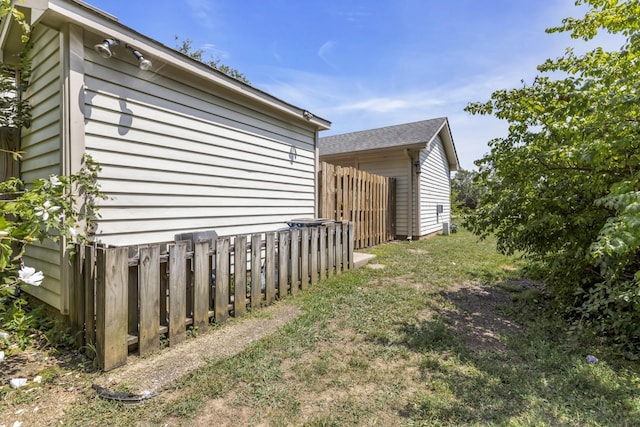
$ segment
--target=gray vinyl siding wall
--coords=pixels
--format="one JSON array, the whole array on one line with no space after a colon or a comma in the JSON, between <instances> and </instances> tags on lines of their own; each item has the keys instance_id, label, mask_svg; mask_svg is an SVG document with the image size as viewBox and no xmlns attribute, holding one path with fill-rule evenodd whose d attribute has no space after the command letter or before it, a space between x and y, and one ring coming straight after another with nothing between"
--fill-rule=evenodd
<instances>
[{"instance_id":1,"label":"gray vinyl siding wall","mask_svg":"<svg viewBox=\"0 0 640 427\"><path fill-rule=\"evenodd\" d=\"M441 231L443 222L450 222L450 173L443 145L439 136L437 136L430 144L430 149L421 150L420 155L421 170L420 179L420 234L421 236ZM437 215L437 204L443 205L443 213Z\"/></svg>"},{"instance_id":2,"label":"gray vinyl siding wall","mask_svg":"<svg viewBox=\"0 0 640 427\"><path fill-rule=\"evenodd\" d=\"M152 71L143 72L127 59L101 59L90 46L85 46L85 96L86 150L101 164L100 183L109 199L101 203L96 240L115 245L137 244L170 240L178 233L193 230L213 229L220 235L269 231L285 226L284 221L298 217L313 217L315 210L315 129L302 127L263 112L264 108L238 102L235 97L208 86L206 82L189 81L186 76L172 75L166 67L157 74Z\"/></svg>"},{"instance_id":3,"label":"gray vinyl siding wall","mask_svg":"<svg viewBox=\"0 0 640 427\"><path fill-rule=\"evenodd\" d=\"M33 47L31 51L33 60L32 72L28 89L25 95L32 108L32 122L30 128L22 130L21 148L25 153L20 167L22 179L27 182L40 178L45 178L52 174L60 174L61 119L61 78L62 74L61 59L61 36L59 32L43 26L36 26L33 30L32 37ZM27 287L28 292L55 308L61 308L60 293L60 246L49 241L29 247L24 260L25 264L44 272L45 279L40 287Z\"/></svg>"}]
</instances>

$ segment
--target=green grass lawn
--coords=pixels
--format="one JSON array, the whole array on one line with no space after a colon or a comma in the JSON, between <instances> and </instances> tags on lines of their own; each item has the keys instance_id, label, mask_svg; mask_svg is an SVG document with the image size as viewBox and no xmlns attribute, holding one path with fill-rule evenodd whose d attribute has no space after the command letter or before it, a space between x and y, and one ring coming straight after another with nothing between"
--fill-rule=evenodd
<instances>
[{"instance_id":1,"label":"green grass lawn","mask_svg":"<svg viewBox=\"0 0 640 427\"><path fill-rule=\"evenodd\" d=\"M458 233L415 242L392 243L371 249L377 268L364 268L320 283L284 302L302 307L303 315L237 356L212 362L161 393L159 397L136 407L100 400L89 393L72 407L61 422L65 425L208 425L341 426L347 425L396 426L490 425L507 426L640 426L640 380L638 366L614 357L606 349L587 344L570 335L561 322L548 318L541 286L520 277L520 260L496 254L493 241L480 241L462 228ZM600 363L586 363L587 354L597 356Z\"/></svg>"}]
</instances>

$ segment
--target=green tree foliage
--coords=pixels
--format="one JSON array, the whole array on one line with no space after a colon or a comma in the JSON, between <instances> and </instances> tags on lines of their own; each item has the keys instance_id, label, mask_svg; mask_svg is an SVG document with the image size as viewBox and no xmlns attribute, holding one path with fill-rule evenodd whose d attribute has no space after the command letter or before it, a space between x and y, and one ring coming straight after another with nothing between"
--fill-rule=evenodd
<instances>
[{"instance_id":1,"label":"green tree foliage","mask_svg":"<svg viewBox=\"0 0 640 427\"><path fill-rule=\"evenodd\" d=\"M461 204L464 211L474 210L477 206L482 190L475 182L478 172L468 170L460 169L455 175L451 182L452 192L454 196L453 199Z\"/></svg>"},{"instance_id":2,"label":"green tree foliage","mask_svg":"<svg viewBox=\"0 0 640 427\"><path fill-rule=\"evenodd\" d=\"M180 41L176 35L175 39L178 44L176 50L194 59L207 65L212 68L217 70L246 84L250 84L245 75L236 69L228 66L222 63L220 58L216 58L204 59L204 55L205 51L202 49L194 49L193 44L191 39L187 39Z\"/></svg>"},{"instance_id":3,"label":"green tree foliage","mask_svg":"<svg viewBox=\"0 0 640 427\"><path fill-rule=\"evenodd\" d=\"M596 48L580 55L570 48L557 60L548 60L538 67L540 74L532 83L516 89L495 91L488 102L468 104L466 110L473 114L493 115L510 123L508 136L490 141L490 153L476 163L479 168L479 181L486 191L480 199L478 208L468 221L468 226L479 235L496 234L501 252L521 251L539 267L553 295L567 312L603 337L610 337L630 350L638 350L640 344L640 192L640 2L636 0L578 0L575 4L588 6L588 12L581 19L565 18L560 26L546 32L569 32L574 39L591 40L601 31L622 35L626 40L617 52Z\"/></svg>"}]
</instances>

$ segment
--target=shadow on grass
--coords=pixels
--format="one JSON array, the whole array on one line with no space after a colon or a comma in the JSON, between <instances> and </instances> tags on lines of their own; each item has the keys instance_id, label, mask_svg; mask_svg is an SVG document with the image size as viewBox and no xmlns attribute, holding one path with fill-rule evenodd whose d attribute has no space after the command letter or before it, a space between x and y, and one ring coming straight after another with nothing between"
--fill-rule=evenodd
<instances>
[{"instance_id":1,"label":"shadow on grass","mask_svg":"<svg viewBox=\"0 0 640 427\"><path fill-rule=\"evenodd\" d=\"M606 363L589 364L582 353L567 343L562 329L554 331L534 325L520 326L505 314L504 308L516 308L506 292L498 286L470 286L453 289L439 293L445 300L428 302L429 308L435 314L429 319L397 324L402 344L412 351L420 354L423 384L401 411L402 415L421 425L456 425L473 423L499 425L640 425L640 399L631 378L622 376ZM513 291L518 285L524 290L530 289L530 282L508 282L506 287ZM532 308L519 306L522 310Z\"/></svg>"}]
</instances>

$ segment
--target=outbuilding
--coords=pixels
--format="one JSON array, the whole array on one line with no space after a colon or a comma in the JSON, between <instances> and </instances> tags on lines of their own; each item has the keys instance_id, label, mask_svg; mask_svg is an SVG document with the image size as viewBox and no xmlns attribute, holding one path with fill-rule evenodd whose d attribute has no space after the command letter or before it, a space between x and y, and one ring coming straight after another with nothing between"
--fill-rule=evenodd
<instances>
[{"instance_id":1,"label":"outbuilding","mask_svg":"<svg viewBox=\"0 0 640 427\"><path fill-rule=\"evenodd\" d=\"M451 196L450 173L459 169L459 163L447 117L433 119L367 130L324 137L320 138L319 147L321 161L341 166L352 167L378 175L396 178L396 187L395 226L397 239L418 239L425 236L443 231L447 232L451 222Z\"/></svg>"},{"instance_id":2,"label":"outbuilding","mask_svg":"<svg viewBox=\"0 0 640 427\"><path fill-rule=\"evenodd\" d=\"M33 119L30 127L21 131L19 148L26 153L20 164L20 177L26 181L55 174L69 174L79 170L84 153L91 155L102 167L98 182L108 199L100 203L100 215L93 239L105 244L123 246L172 240L175 235L196 230L215 230L220 236L276 230L293 217L315 217L316 205L319 131L330 128L330 122L207 66L119 23L118 19L81 1L69 0L25 0L16 3L32 27L30 56L32 60L30 83L23 96L31 103ZM60 246L49 243L31 249L25 262L44 272L46 279L42 286L33 290L36 297L67 314L69 305L69 265ZM19 26L11 19L4 19L0 29L0 53L4 64L16 63L24 47Z\"/></svg>"}]
</instances>

